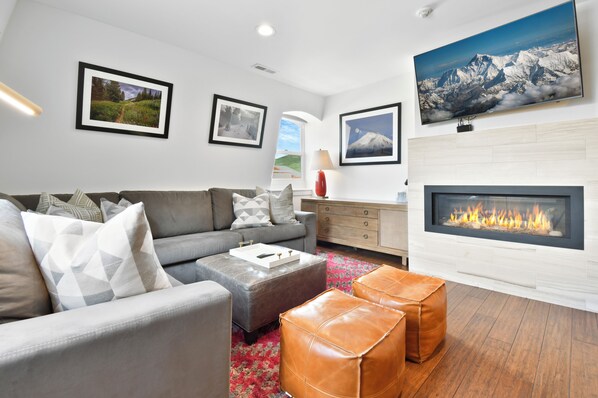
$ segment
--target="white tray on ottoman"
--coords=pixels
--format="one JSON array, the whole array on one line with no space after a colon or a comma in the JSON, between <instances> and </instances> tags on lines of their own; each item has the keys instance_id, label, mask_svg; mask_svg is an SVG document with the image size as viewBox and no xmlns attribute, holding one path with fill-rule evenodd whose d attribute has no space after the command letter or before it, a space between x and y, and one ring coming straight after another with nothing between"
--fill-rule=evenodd
<instances>
[{"instance_id":1,"label":"white tray on ottoman","mask_svg":"<svg viewBox=\"0 0 598 398\"><path fill-rule=\"evenodd\" d=\"M271 268L291 262L299 260L301 252L294 250L259 243L238 248L230 249L228 254L267 268ZM273 254L269 256L262 258L257 257L264 254ZM282 256L278 256L279 252Z\"/></svg>"}]
</instances>

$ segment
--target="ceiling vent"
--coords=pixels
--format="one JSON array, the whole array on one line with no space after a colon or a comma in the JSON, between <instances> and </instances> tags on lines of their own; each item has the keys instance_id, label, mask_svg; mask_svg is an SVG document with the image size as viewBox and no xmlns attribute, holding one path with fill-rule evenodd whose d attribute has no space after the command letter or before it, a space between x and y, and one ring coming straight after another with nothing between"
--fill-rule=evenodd
<instances>
[{"instance_id":1,"label":"ceiling vent","mask_svg":"<svg viewBox=\"0 0 598 398\"><path fill-rule=\"evenodd\" d=\"M252 68L257 70L271 74L275 74L277 72L263 65L259 64L255 63L257 64L252 65Z\"/></svg>"}]
</instances>

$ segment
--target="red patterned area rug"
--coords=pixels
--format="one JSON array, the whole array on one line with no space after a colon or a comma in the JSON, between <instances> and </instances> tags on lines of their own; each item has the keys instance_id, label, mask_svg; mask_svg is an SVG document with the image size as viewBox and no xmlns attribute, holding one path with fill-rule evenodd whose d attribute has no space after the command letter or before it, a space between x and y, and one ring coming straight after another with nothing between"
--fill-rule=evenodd
<instances>
[{"instance_id":1,"label":"red patterned area rug","mask_svg":"<svg viewBox=\"0 0 598 398\"><path fill-rule=\"evenodd\" d=\"M230 386L230 397L256 398L269 397L282 397L286 395L280 391L278 378L280 357L279 352L280 335L278 328L261 335L257 342L250 346L244 343L242 331L234 325L232 339ZM328 252L318 250L317 255L327 258L327 284L329 288L334 287L345 292L351 292L351 280L377 267L377 265Z\"/></svg>"}]
</instances>

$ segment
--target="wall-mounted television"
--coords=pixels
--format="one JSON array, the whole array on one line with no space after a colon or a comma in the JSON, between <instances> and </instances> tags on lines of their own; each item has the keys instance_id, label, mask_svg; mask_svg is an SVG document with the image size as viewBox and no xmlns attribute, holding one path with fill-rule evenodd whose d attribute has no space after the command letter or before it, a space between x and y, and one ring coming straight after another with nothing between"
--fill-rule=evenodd
<instances>
[{"instance_id":1,"label":"wall-mounted television","mask_svg":"<svg viewBox=\"0 0 598 398\"><path fill-rule=\"evenodd\" d=\"M580 53L574 0L565 3L414 57L421 121L423 125L437 122L506 110L553 101L582 97L583 92Z\"/></svg>"}]
</instances>

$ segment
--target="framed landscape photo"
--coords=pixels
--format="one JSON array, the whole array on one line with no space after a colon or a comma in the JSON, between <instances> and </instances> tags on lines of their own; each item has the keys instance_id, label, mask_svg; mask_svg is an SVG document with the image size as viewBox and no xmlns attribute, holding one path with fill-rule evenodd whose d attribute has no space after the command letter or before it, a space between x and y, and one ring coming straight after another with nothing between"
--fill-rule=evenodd
<instances>
[{"instance_id":1,"label":"framed landscape photo","mask_svg":"<svg viewBox=\"0 0 598 398\"><path fill-rule=\"evenodd\" d=\"M339 115L340 123L340 146L339 165L343 166L356 165L395 164L401 163L401 103L397 103L343 114Z\"/></svg>"},{"instance_id":2,"label":"framed landscape photo","mask_svg":"<svg viewBox=\"0 0 598 398\"><path fill-rule=\"evenodd\" d=\"M76 127L78 129L163 138L168 138L169 123L172 97L173 84L158 80L82 62L79 62Z\"/></svg>"},{"instance_id":3,"label":"framed landscape photo","mask_svg":"<svg viewBox=\"0 0 598 398\"><path fill-rule=\"evenodd\" d=\"M263 137L267 107L260 105L227 97L215 94L214 96L210 130L209 143L260 148L262 147Z\"/></svg>"}]
</instances>

